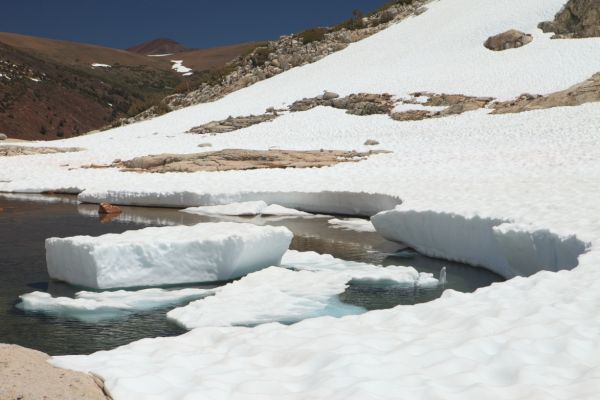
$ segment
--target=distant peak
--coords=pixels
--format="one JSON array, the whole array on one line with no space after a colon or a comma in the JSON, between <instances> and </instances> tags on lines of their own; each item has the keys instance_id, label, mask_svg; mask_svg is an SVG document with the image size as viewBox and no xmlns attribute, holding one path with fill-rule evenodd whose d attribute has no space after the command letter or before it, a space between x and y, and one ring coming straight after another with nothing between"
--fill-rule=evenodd
<instances>
[{"instance_id":1,"label":"distant peak","mask_svg":"<svg viewBox=\"0 0 600 400\"><path fill-rule=\"evenodd\" d=\"M190 50L186 47L180 43L175 40L168 38L157 38L131 47L126 49L128 51L140 54L148 55L167 54L178 53Z\"/></svg>"}]
</instances>

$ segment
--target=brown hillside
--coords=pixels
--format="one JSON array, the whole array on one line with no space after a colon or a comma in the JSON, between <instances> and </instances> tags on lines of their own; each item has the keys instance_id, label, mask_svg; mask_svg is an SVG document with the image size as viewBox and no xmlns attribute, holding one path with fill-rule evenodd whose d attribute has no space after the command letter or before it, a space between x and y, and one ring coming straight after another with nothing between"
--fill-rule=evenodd
<instances>
[{"instance_id":1,"label":"brown hillside","mask_svg":"<svg viewBox=\"0 0 600 400\"><path fill-rule=\"evenodd\" d=\"M12 138L44 140L49 140L75 136L110 125L121 118L135 115L156 104L165 97L186 86L183 81L187 79L172 69L171 57L152 57L127 51L71 42L54 40L9 33L0 33L0 131ZM177 54L177 59L183 59L185 65L197 71L221 68L226 62L256 46L250 43L213 49L192 50ZM111 67L93 67L92 64L105 64ZM200 79L193 75L192 79Z\"/></svg>"},{"instance_id":2,"label":"brown hillside","mask_svg":"<svg viewBox=\"0 0 600 400\"><path fill-rule=\"evenodd\" d=\"M127 51L139 54L148 55L154 55L169 54L178 53L189 50L189 49L184 46L176 41L171 39L165 38L160 38L145 42L141 44L128 48Z\"/></svg>"}]
</instances>

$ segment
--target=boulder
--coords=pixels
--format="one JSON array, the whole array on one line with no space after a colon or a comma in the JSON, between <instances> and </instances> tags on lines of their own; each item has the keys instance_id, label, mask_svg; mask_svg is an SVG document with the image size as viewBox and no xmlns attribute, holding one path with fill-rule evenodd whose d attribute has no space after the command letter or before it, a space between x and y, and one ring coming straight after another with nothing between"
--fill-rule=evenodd
<instances>
[{"instance_id":1,"label":"boulder","mask_svg":"<svg viewBox=\"0 0 600 400\"><path fill-rule=\"evenodd\" d=\"M2 133L0 133L0 141L2 141L8 139L7 135Z\"/></svg>"},{"instance_id":2,"label":"boulder","mask_svg":"<svg viewBox=\"0 0 600 400\"><path fill-rule=\"evenodd\" d=\"M371 139L369 139L364 142L364 145L369 146L379 145L380 143L378 141Z\"/></svg>"},{"instance_id":3,"label":"boulder","mask_svg":"<svg viewBox=\"0 0 600 400\"><path fill-rule=\"evenodd\" d=\"M98 209L99 214L118 214L122 212L120 208L109 203L101 203L99 206L99 211Z\"/></svg>"},{"instance_id":4,"label":"boulder","mask_svg":"<svg viewBox=\"0 0 600 400\"><path fill-rule=\"evenodd\" d=\"M600 37L600 0L569 0L560 12L556 14L554 21L541 22L538 26L544 32L555 32L554 38L573 38Z\"/></svg>"},{"instance_id":5,"label":"boulder","mask_svg":"<svg viewBox=\"0 0 600 400\"><path fill-rule=\"evenodd\" d=\"M533 39L532 35L528 34L522 32L517 30L512 29L494 36L489 37L484 44L485 47L491 50L496 51L501 51L509 49L521 47L530 43Z\"/></svg>"}]
</instances>

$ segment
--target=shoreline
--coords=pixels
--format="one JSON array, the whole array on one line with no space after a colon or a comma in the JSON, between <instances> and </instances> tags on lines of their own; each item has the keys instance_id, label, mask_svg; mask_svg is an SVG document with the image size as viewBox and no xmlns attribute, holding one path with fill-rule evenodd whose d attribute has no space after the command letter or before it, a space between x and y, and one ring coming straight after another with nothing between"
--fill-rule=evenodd
<instances>
[{"instance_id":1,"label":"shoreline","mask_svg":"<svg viewBox=\"0 0 600 400\"><path fill-rule=\"evenodd\" d=\"M0 398L10 400L14 399L27 400L43 399L52 400L78 399L85 400L113 400L105 387L103 381L99 376L61 368L51 365L48 361L51 356L42 352L17 345L0 343L0 384Z\"/></svg>"}]
</instances>

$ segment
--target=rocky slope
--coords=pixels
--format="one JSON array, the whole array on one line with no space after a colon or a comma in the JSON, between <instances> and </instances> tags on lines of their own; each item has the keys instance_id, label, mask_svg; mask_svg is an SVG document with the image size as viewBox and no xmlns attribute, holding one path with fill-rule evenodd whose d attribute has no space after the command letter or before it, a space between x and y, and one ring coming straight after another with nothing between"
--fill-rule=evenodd
<instances>
[{"instance_id":1,"label":"rocky slope","mask_svg":"<svg viewBox=\"0 0 600 400\"><path fill-rule=\"evenodd\" d=\"M123 50L0 32L0 131L11 138L34 140L49 140L77 136L86 132L111 125L114 121L137 114L160 102L164 97L187 87L189 79L173 69L173 63L170 57L152 57ZM209 70L221 67L228 61L245 52L253 44L244 44L225 48L185 51L181 57L185 66L197 71Z\"/></svg>"},{"instance_id":2,"label":"rocky slope","mask_svg":"<svg viewBox=\"0 0 600 400\"><path fill-rule=\"evenodd\" d=\"M575 38L596 37L600 36L600 0L569 0L560 12L556 14L554 21L549 21L540 23L539 28L546 32L555 32L554 38Z\"/></svg>"},{"instance_id":3,"label":"rocky slope","mask_svg":"<svg viewBox=\"0 0 600 400\"><path fill-rule=\"evenodd\" d=\"M293 68L315 62L333 53L346 48L349 44L370 36L407 17L420 14L426 11L425 5L430 0L399 0L390 3L367 16L356 15L351 19L333 27L312 28L296 34L283 36L277 40L256 46L249 54L237 57L224 68L214 71L197 81L197 88L187 93L178 94L167 97L163 100L164 107L154 107L132 118L121 120L122 125L150 118L159 114L166 109L175 110L192 105L216 100L230 93Z\"/></svg>"}]
</instances>

